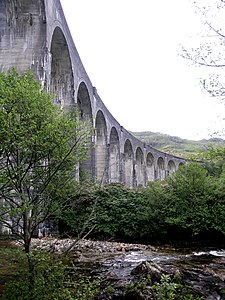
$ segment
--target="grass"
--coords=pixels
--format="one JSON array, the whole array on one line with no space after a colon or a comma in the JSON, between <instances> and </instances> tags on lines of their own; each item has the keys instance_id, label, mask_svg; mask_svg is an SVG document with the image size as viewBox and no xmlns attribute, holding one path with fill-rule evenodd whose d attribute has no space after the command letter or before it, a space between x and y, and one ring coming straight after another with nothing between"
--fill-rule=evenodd
<instances>
[{"instance_id":1,"label":"grass","mask_svg":"<svg viewBox=\"0 0 225 300\"><path fill-rule=\"evenodd\" d=\"M79 300L92 299L99 289L99 285L97 281L93 281L91 277L85 276L82 271L78 272L76 266L70 258L67 258L62 260L60 256L48 253L45 251L32 251L32 258L34 265L34 271L31 278L28 274L27 258L24 252L20 248L13 245L12 241L6 240L0 240L0 299L15 300L20 299L70 299Z\"/></svg>"},{"instance_id":2,"label":"grass","mask_svg":"<svg viewBox=\"0 0 225 300\"><path fill-rule=\"evenodd\" d=\"M17 279L20 275L23 270L20 268L25 268L26 266L25 260L25 256L21 249L20 249L14 245L13 245L12 241L8 240L0 239L0 296L2 295L6 282Z\"/></svg>"}]
</instances>

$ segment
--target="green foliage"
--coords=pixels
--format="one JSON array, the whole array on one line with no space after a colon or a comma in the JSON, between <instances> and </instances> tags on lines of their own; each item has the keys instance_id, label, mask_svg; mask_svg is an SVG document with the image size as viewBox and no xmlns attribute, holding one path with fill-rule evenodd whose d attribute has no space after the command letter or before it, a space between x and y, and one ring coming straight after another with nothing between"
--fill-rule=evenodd
<instances>
[{"instance_id":1,"label":"green foliage","mask_svg":"<svg viewBox=\"0 0 225 300\"><path fill-rule=\"evenodd\" d=\"M222 172L223 167L224 163L224 159L220 159L216 161L209 160L211 161L204 161L203 164L202 164L209 174L210 176L217 177L219 178Z\"/></svg>"},{"instance_id":2,"label":"green foliage","mask_svg":"<svg viewBox=\"0 0 225 300\"><path fill-rule=\"evenodd\" d=\"M167 220L168 224L179 226L182 228L190 229L193 235L198 233L204 230L208 230L211 226L210 218L211 218L208 206L211 200L210 194L213 187L211 178L207 176L207 172L204 168L197 164L193 163L188 165L181 167L168 181L170 188L168 192L174 196L168 203L167 210L168 208L167 216Z\"/></svg>"},{"instance_id":3,"label":"green foliage","mask_svg":"<svg viewBox=\"0 0 225 300\"><path fill-rule=\"evenodd\" d=\"M166 300L202 300L202 298L194 292L190 286L186 286L172 278L169 275L163 274L162 275L159 283L153 284L149 275L143 277L133 284L128 285L124 293L127 299L139 299L143 295L147 295L145 299Z\"/></svg>"},{"instance_id":4,"label":"green foliage","mask_svg":"<svg viewBox=\"0 0 225 300\"><path fill-rule=\"evenodd\" d=\"M129 236L133 236L134 232L137 231L136 225L136 216L140 206L137 198L135 198L136 192L127 188L121 184L111 184L104 187L100 187L95 185L89 185L84 189L83 183L79 193L74 193L70 200L71 200L65 211L60 216L64 223L68 225L72 231L78 235L85 224L86 228L85 231L88 232L94 225L95 229L95 232L101 233L105 236L119 236L122 238L128 238Z\"/></svg>"},{"instance_id":5,"label":"green foliage","mask_svg":"<svg viewBox=\"0 0 225 300\"><path fill-rule=\"evenodd\" d=\"M165 203L167 198L167 194L164 187L159 182L155 182L150 185L148 189L141 188L137 189L128 189L123 185L118 183L109 185L102 187L92 186L88 186L86 190L82 189L80 193L75 194L70 199L70 203L67 207L61 214L61 220L69 226L69 231L77 235L81 232L85 223L85 233L94 227L92 234L99 236L113 238L118 238L126 240L134 240L138 241L149 238L156 239L166 235L165 220Z\"/></svg>"},{"instance_id":6,"label":"green foliage","mask_svg":"<svg viewBox=\"0 0 225 300\"><path fill-rule=\"evenodd\" d=\"M187 287L182 285L181 283L177 283L168 275L163 274L161 277L160 283L152 286L152 289L154 293L154 299L159 300L174 300L178 299L187 300L200 300L203 298L202 297L195 295L195 294L191 289L191 287Z\"/></svg>"},{"instance_id":7,"label":"green foliage","mask_svg":"<svg viewBox=\"0 0 225 300\"><path fill-rule=\"evenodd\" d=\"M127 238L133 235L137 230L137 225L136 218L139 207L139 203L135 197L136 193L120 184L111 184L99 190L97 194L98 200L96 208L96 219L98 220L97 227L100 232L103 232L108 235L121 237L122 238Z\"/></svg>"},{"instance_id":8,"label":"green foliage","mask_svg":"<svg viewBox=\"0 0 225 300\"><path fill-rule=\"evenodd\" d=\"M178 284L173 282L172 281L169 275L162 275L161 277L161 281L159 285L154 285L153 288L154 292L155 290L156 299L159 300L163 300L165 299L172 300L176 299L176 289L178 288Z\"/></svg>"},{"instance_id":9,"label":"green foliage","mask_svg":"<svg viewBox=\"0 0 225 300\"><path fill-rule=\"evenodd\" d=\"M81 232L86 233L96 224L96 206L98 199L96 196L96 192L99 188L95 183L88 181L83 181L82 183L76 182L76 183L68 196L68 200L63 210L59 211L57 216L62 223L61 234L68 232L79 236Z\"/></svg>"},{"instance_id":10,"label":"green foliage","mask_svg":"<svg viewBox=\"0 0 225 300\"><path fill-rule=\"evenodd\" d=\"M200 153L197 157L202 160L201 161L210 163L219 164L220 162L224 162L225 151L225 147L224 143L220 145L209 145L206 150L208 150L207 151Z\"/></svg>"},{"instance_id":11,"label":"green foliage","mask_svg":"<svg viewBox=\"0 0 225 300\"><path fill-rule=\"evenodd\" d=\"M4 300L31 300L29 299L38 300L47 300L51 299L58 300L80 300L93 299L94 295L98 292L99 287L97 282L93 281L88 277L84 277L78 274L74 266L74 273L70 275L67 269L69 267L58 257L53 257L45 253L36 252L31 254L34 267L34 277L31 285L29 274L23 273L18 280L9 282L1 299Z\"/></svg>"},{"instance_id":12,"label":"green foliage","mask_svg":"<svg viewBox=\"0 0 225 300\"><path fill-rule=\"evenodd\" d=\"M224 225L225 216L223 212L225 208L224 203L224 191L219 200L219 189L221 192L221 185L223 184L223 180L209 176L208 172L204 167L194 163L182 167L172 176L168 180L169 188L168 192L171 196L169 202L168 200L167 209L166 222L172 226L176 226L185 229L189 229L193 236L202 232L214 229L224 234L223 223ZM217 221L219 219L220 227Z\"/></svg>"},{"instance_id":13,"label":"green foliage","mask_svg":"<svg viewBox=\"0 0 225 300\"><path fill-rule=\"evenodd\" d=\"M29 252L29 244L31 236L37 225L59 209L67 194L72 188L75 180L74 171L77 163L83 160L88 150L88 140L90 136L90 128L85 124L80 121L79 114L76 110L64 111L57 106L53 104L53 98L42 89L39 83L31 72L26 72L20 75L14 69L6 73L0 73L0 122L1 126L0 135L1 142L0 147L1 166L0 169L0 197L3 203L0 216L0 220L14 232L23 232L22 237L25 243L26 252Z\"/></svg>"},{"instance_id":14,"label":"green foliage","mask_svg":"<svg viewBox=\"0 0 225 300\"><path fill-rule=\"evenodd\" d=\"M225 236L225 177L225 169L221 162L210 165L191 163L181 166L178 171L172 174L163 181L159 182L149 182L148 188L129 189L121 184L110 184L104 187L92 186L83 189L75 196L71 198L70 208L65 211L62 216L63 221L69 226L70 231L78 235L85 223L85 233L94 228L91 236L120 239L127 241L136 241L141 242L152 241L175 241L187 239L208 232L215 232Z\"/></svg>"},{"instance_id":15,"label":"green foliage","mask_svg":"<svg viewBox=\"0 0 225 300\"><path fill-rule=\"evenodd\" d=\"M21 274L23 272L28 269L27 268L27 259L25 253L20 250L22 249L20 249L7 241L8 240L4 241L0 240L0 264L1 268L0 275L0 284L1 286L4 282L4 278L7 278L7 280L17 280L17 279ZM1 288L0 290L0 295L1 293Z\"/></svg>"},{"instance_id":16,"label":"green foliage","mask_svg":"<svg viewBox=\"0 0 225 300\"><path fill-rule=\"evenodd\" d=\"M167 234L167 228L165 227L166 223L165 220L167 212L168 192L168 188L167 183L161 182L149 182L148 187L142 191L142 201L141 203L142 209L138 211L139 229L140 234L148 240L151 239L155 240L164 238ZM172 195L169 196L172 197Z\"/></svg>"},{"instance_id":17,"label":"green foliage","mask_svg":"<svg viewBox=\"0 0 225 300\"><path fill-rule=\"evenodd\" d=\"M225 235L225 192L224 194L225 188L225 165L223 165L222 171L219 178L215 180L214 181L214 185L211 191L210 192L211 197L209 202L208 203L209 214L211 217L211 222L212 228L221 233Z\"/></svg>"},{"instance_id":18,"label":"green foliage","mask_svg":"<svg viewBox=\"0 0 225 300\"><path fill-rule=\"evenodd\" d=\"M151 286L152 282L150 277L149 275L145 275L147 276L143 276L140 280L138 280L134 283L127 285L124 293L126 297L133 299L139 298L139 296L137 296L145 290L149 290L151 293Z\"/></svg>"}]
</instances>

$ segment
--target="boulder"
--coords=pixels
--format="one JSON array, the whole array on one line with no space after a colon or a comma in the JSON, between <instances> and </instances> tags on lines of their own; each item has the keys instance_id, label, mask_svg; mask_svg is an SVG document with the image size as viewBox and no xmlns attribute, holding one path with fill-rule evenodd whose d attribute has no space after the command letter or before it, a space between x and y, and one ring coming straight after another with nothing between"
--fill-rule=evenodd
<instances>
[{"instance_id":1,"label":"boulder","mask_svg":"<svg viewBox=\"0 0 225 300\"><path fill-rule=\"evenodd\" d=\"M164 269L157 264L151 261L143 261L136 267L131 271L131 275L139 276L148 275L149 275L152 281L152 283L159 282L162 274L165 273Z\"/></svg>"}]
</instances>

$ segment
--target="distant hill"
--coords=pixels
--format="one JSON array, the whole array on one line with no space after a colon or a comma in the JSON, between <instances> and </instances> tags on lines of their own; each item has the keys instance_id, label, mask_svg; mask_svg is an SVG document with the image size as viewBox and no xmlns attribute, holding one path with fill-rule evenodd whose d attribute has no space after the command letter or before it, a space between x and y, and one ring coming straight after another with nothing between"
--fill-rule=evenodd
<instances>
[{"instance_id":1,"label":"distant hill","mask_svg":"<svg viewBox=\"0 0 225 300\"><path fill-rule=\"evenodd\" d=\"M199 152L200 151L204 151L210 144L216 146L224 144L224 140L219 138L203 139L198 141L183 139L179 137L169 135L156 132L145 131L147 132L131 132L133 135L142 141L159 150L167 153L173 155L185 158L189 158L190 156Z\"/></svg>"}]
</instances>

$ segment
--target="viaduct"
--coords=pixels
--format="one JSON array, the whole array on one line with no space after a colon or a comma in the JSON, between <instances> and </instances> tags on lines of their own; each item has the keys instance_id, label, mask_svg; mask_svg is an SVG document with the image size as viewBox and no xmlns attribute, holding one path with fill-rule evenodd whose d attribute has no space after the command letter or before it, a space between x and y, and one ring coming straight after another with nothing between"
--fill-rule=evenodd
<instances>
[{"instance_id":1,"label":"viaduct","mask_svg":"<svg viewBox=\"0 0 225 300\"><path fill-rule=\"evenodd\" d=\"M53 92L56 96L55 101L65 107L75 106L79 108L82 118L91 122L94 129L94 135L91 142L96 147L90 147L89 157L83 165L86 172L104 184L114 182L123 182L127 187L146 186L148 181L162 180L168 175L178 169L180 165L185 163L185 160L159 151L140 141L118 123L108 110L101 99L86 72L75 46L63 12L60 0L0 0L0 72L5 72L14 66L21 73L29 68L33 71L46 89Z\"/></svg>"}]
</instances>

